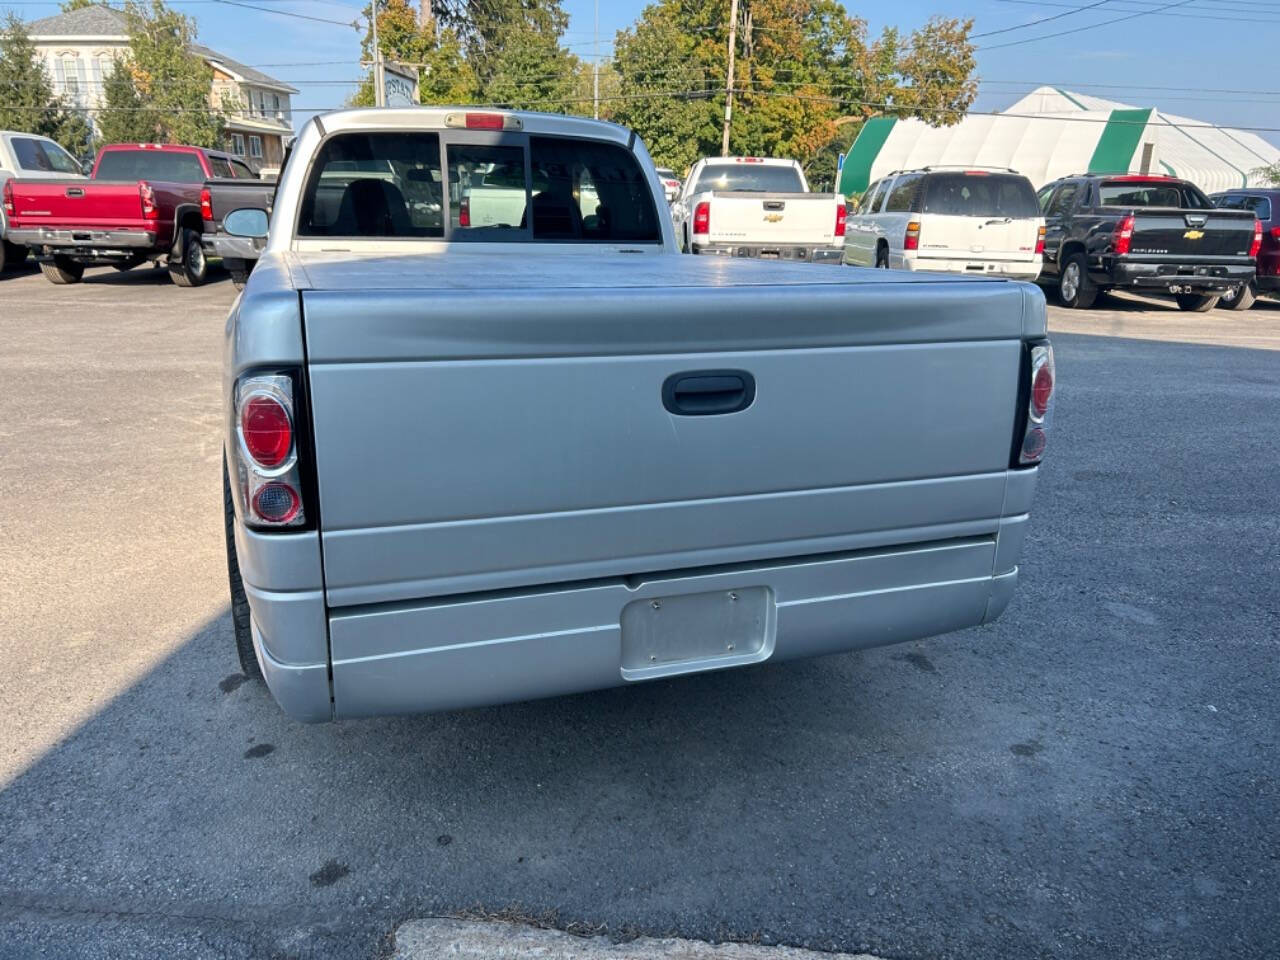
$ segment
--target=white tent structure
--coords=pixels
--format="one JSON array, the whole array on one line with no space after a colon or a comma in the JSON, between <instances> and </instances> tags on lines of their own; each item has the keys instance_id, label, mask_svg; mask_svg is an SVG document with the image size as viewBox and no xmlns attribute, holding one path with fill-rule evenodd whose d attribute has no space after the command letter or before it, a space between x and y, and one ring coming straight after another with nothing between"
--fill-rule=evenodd
<instances>
[{"instance_id":1,"label":"white tent structure","mask_svg":"<svg viewBox=\"0 0 1280 960\"><path fill-rule=\"evenodd\" d=\"M839 182L840 192L850 196L862 193L869 183L894 170L937 165L1008 167L1026 175L1036 187L1059 177L1079 173L1161 172L1191 180L1207 192L1259 184L1258 168L1280 162L1280 150L1256 134L1046 86L1038 88L999 114L968 114L960 123L949 127L932 127L920 121L881 117L867 121L846 157Z\"/></svg>"}]
</instances>

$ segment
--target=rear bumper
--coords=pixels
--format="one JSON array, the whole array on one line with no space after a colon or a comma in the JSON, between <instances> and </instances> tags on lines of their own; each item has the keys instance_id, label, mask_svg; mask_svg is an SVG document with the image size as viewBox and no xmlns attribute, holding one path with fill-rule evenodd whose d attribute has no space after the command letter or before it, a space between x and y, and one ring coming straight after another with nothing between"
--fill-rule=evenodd
<instances>
[{"instance_id":1,"label":"rear bumper","mask_svg":"<svg viewBox=\"0 0 1280 960\"><path fill-rule=\"evenodd\" d=\"M992 276L1033 281L1040 275L1042 263L1039 257L1030 261L1016 261L988 260L978 257L971 259L939 258L922 257L904 258L903 268L910 271L951 273L981 276Z\"/></svg>"},{"instance_id":2,"label":"rear bumper","mask_svg":"<svg viewBox=\"0 0 1280 960\"><path fill-rule=\"evenodd\" d=\"M1105 286L1122 287L1179 293L1203 291L1207 293L1226 290L1254 279L1255 269L1252 261L1241 264L1179 264L1118 261L1091 278Z\"/></svg>"},{"instance_id":3,"label":"rear bumper","mask_svg":"<svg viewBox=\"0 0 1280 960\"><path fill-rule=\"evenodd\" d=\"M334 718L457 709L595 690L638 681L898 643L985 623L998 617L1012 597L1027 516L1001 520L998 535L783 561L584 583L575 585L333 610L329 614ZM640 601L643 606L692 594L727 598L730 593L764 589L769 595L769 617L759 642L689 658L649 659L622 628L624 610ZM315 668L286 668L261 656L269 685L286 710L308 720L326 720L314 690L322 674Z\"/></svg>"},{"instance_id":4,"label":"rear bumper","mask_svg":"<svg viewBox=\"0 0 1280 960\"><path fill-rule=\"evenodd\" d=\"M135 250L156 248L157 232L129 229L97 230L93 229L81 230L54 228L16 228L9 231L7 240L36 248L45 246L83 250L115 249L120 248Z\"/></svg>"},{"instance_id":5,"label":"rear bumper","mask_svg":"<svg viewBox=\"0 0 1280 960\"><path fill-rule=\"evenodd\" d=\"M813 262L839 264L843 256L843 246L811 245L779 245L724 243L720 242L708 243L700 243L695 240L691 243L693 253L697 254L760 259L773 259L804 262Z\"/></svg>"},{"instance_id":6,"label":"rear bumper","mask_svg":"<svg viewBox=\"0 0 1280 960\"><path fill-rule=\"evenodd\" d=\"M227 259L236 259L254 261L259 259L262 252L252 239L231 236L224 234L203 234L202 241L204 248L209 254Z\"/></svg>"}]
</instances>

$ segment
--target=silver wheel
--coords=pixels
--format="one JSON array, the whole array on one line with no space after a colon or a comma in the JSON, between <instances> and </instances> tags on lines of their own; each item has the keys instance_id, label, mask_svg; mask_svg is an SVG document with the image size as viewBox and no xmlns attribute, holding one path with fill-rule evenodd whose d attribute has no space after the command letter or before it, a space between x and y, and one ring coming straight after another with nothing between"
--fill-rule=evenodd
<instances>
[{"instance_id":1,"label":"silver wheel","mask_svg":"<svg viewBox=\"0 0 1280 960\"><path fill-rule=\"evenodd\" d=\"M1060 282L1060 292L1064 301L1073 301L1079 291L1081 274L1078 262L1071 261L1064 268Z\"/></svg>"},{"instance_id":2,"label":"silver wheel","mask_svg":"<svg viewBox=\"0 0 1280 960\"><path fill-rule=\"evenodd\" d=\"M189 242L187 253L187 260L192 274L198 276L203 276L206 268L206 260L201 241L197 239Z\"/></svg>"}]
</instances>

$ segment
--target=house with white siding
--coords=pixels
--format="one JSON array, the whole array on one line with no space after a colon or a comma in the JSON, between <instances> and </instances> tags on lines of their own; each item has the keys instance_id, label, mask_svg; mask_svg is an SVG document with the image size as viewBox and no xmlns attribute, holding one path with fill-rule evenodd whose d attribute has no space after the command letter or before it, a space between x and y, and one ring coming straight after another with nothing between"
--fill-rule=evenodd
<instances>
[{"instance_id":1,"label":"house with white siding","mask_svg":"<svg viewBox=\"0 0 1280 960\"><path fill-rule=\"evenodd\" d=\"M39 56L43 57L56 94L86 111L91 123L104 101L104 81L112 69L115 59L128 54L127 22L122 12L106 6L95 5L30 22L26 27ZM298 90L204 45L193 45L192 52L204 59L214 71L209 100L211 106L224 112L226 103L236 103L236 110L227 113L226 149L256 168L281 166L285 143L292 135L291 97Z\"/></svg>"}]
</instances>

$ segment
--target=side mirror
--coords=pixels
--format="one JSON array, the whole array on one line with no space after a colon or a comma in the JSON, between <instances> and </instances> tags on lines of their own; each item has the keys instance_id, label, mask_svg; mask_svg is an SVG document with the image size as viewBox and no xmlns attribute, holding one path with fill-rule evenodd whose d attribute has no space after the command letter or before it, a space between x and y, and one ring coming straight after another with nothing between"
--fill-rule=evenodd
<instances>
[{"instance_id":1,"label":"side mirror","mask_svg":"<svg viewBox=\"0 0 1280 960\"><path fill-rule=\"evenodd\" d=\"M226 215L223 220L223 227L227 234L238 237L254 239L265 239L268 234L268 217L266 211L259 208L241 208Z\"/></svg>"}]
</instances>

